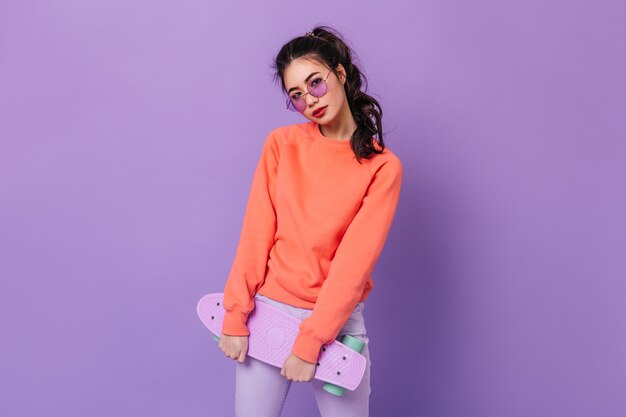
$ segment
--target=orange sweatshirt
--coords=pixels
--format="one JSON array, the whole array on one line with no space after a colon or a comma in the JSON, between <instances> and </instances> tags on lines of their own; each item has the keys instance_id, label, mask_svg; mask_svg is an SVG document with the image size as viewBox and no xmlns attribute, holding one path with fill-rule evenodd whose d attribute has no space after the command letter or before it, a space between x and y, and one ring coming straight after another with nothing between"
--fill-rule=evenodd
<instances>
[{"instance_id":1,"label":"orange sweatshirt","mask_svg":"<svg viewBox=\"0 0 626 417\"><path fill-rule=\"evenodd\" d=\"M346 323L357 303L366 300L374 285L371 274L382 250L396 210L402 181L402 165L399 158L386 147L382 153L358 163L348 141L339 141L322 136L318 123L310 121L276 128L267 135L253 178L235 258L225 285L223 306L225 310L222 332L227 335L249 335L247 319L254 306L254 294L258 293L292 306L313 309L312 314L301 322L291 353L308 362L316 363L322 345L332 342Z\"/></svg>"}]
</instances>

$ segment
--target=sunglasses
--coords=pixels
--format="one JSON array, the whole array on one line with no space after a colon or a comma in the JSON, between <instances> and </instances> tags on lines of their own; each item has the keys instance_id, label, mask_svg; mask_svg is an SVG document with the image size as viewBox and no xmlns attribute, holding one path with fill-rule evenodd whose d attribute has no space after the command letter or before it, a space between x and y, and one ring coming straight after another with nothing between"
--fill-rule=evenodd
<instances>
[{"instance_id":1,"label":"sunglasses","mask_svg":"<svg viewBox=\"0 0 626 417\"><path fill-rule=\"evenodd\" d=\"M306 94L310 94L315 97L319 98L326 94L328 87L326 81L332 70L332 68L325 78L317 77L311 80L307 84L307 91L304 95L299 92L295 92L287 98L286 103L289 110L296 112L303 112L306 108L306 102L305 98Z\"/></svg>"}]
</instances>

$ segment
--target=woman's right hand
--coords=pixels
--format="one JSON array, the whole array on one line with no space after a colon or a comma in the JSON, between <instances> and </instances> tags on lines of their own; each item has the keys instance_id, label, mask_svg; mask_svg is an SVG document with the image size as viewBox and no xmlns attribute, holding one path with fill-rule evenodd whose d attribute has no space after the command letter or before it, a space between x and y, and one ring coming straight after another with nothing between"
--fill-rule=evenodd
<instances>
[{"instance_id":1,"label":"woman's right hand","mask_svg":"<svg viewBox=\"0 0 626 417\"><path fill-rule=\"evenodd\" d=\"M248 349L248 336L236 336L224 335L223 332L219 341L219 347L225 354L228 357L243 363L245 359Z\"/></svg>"}]
</instances>

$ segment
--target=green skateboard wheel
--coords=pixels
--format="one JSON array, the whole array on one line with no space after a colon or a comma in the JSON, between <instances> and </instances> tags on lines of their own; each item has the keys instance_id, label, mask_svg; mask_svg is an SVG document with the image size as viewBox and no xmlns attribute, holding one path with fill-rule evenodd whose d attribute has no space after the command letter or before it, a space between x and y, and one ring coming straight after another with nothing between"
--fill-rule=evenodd
<instances>
[{"instance_id":1,"label":"green skateboard wheel","mask_svg":"<svg viewBox=\"0 0 626 417\"><path fill-rule=\"evenodd\" d=\"M340 342L359 353L361 353L366 343L350 335L346 334ZM323 389L332 394L338 396L343 396L345 392L345 388L329 383L324 383Z\"/></svg>"},{"instance_id":2,"label":"green skateboard wheel","mask_svg":"<svg viewBox=\"0 0 626 417\"><path fill-rule=\"evenodd\" d=\"M217 335L213 334L212 337L213 340L217 342L219 342L220 338Z\"/></svg>"},{"instance_id":3,"label":"green skateboard wheel","mask_svg":"<svg viewBox=\"0 0 626 417\"><path fill-rule=\"evenodd\" d=\"M332 384L327 383L323 385L323 389L332 394L336 396L343 396L345 391L343 388Z\"/></svg>"}]
</instances>

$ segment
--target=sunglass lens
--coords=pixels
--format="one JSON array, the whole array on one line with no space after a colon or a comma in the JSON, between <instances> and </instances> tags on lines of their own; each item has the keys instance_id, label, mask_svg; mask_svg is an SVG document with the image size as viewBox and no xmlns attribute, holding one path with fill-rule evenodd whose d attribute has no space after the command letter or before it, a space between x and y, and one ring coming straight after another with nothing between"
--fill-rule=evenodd
<instances>
[{"instance_id":1,"label":"sunglass lens","mask_svg":"<svg viewBox=\"0 0 626 417\"><path fill-rule=\"evenodd\" d=\"M296 98L294 103L294 100L290 99L287 100L287 105L289 109L290 110L296 112L301 112L304 110L305 106L304 100L301 98L297 99Z\"/></svg>"},{"instance_id":2,"label":"sunglass lens","mask_svg":"<svg viewBox=\"0 0 626 417\"><path fill-rule=\"evenodd\" d=\"M324 95L327 91L327 84L322 80L324 79L316 79L311 82L308 87L308 91L314 96L319 98L320 97Z\"/></svg>"}]
</instances>

